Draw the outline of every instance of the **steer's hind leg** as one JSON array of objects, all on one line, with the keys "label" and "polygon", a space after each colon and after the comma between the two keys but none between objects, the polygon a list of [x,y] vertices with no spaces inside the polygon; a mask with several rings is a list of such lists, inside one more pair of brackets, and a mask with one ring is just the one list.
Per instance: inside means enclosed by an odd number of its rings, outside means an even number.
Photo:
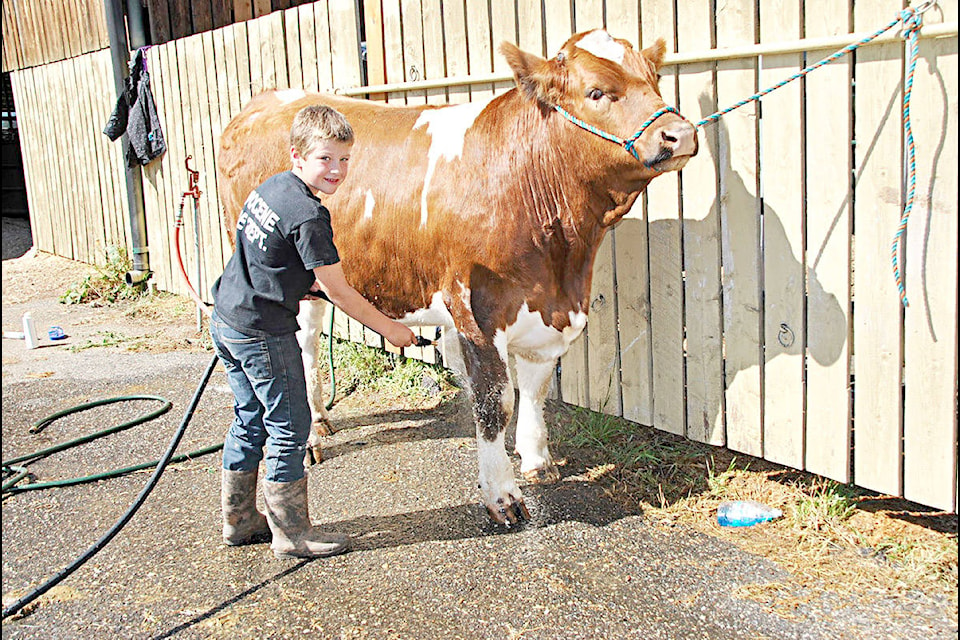
[{"label": "steer's hind leg", "polygon": [[492,345],[479,345],[468,339],[461,338],[464,362],[471,389],[478,444],[479,484],[484,503],[491,518],[501,524],[511,524],[529,516],[515,478],[510,460],[506,453],[504,442],[504,431],[513,410],[513,390],[509,379],[505,356]]},{"label": "steer's hind leg", "polygon": [[300,301],[300,308],[297,318],[300,329],[297,333],[297,338],[300,345],[307,386],[307,395],[312,419],[310,435],[308,439],[308,456],[312,458],[312,462],[320,462],[322,458],[320,437],[332,434],[332,430],[325,404],[322,382],[319,378],[319,356],[323,352],[318,349],[326,307],[323,301]]},{"label": "steer's hind leg", "polygon": [[516,355],[515,362],[519,400],[515,450],[521,457],[521,472],[527,481],[548,483],[559,480],[559,472],[551,457],[548,447],[547,429],[544,418],[543,409],[555,364],[555,360],[535,361]]}]

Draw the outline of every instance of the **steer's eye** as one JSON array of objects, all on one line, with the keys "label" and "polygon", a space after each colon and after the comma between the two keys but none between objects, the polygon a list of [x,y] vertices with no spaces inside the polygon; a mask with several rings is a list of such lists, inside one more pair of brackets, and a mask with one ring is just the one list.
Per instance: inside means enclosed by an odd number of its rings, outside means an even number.
[{"label": "steer's eye", "polygon": [[600,100],[604,95],[603,91],[597,88],[593,88],[588,91],[587,96],[590,99],[596,101]]}]

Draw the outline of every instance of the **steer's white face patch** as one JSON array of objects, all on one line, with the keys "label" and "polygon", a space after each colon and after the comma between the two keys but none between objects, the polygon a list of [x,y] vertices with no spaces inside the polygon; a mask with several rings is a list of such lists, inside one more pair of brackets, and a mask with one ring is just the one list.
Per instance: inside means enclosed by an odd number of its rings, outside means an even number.
[{"label": "steer's white face patch", "polygon": [[288,89],[286,90],[279,90],[275,92],[276,98],[283,104],[287,104],[305,97],[306,93],[301,89]]},{"label": "steer's white face patch", "polygon": [[375,200],[370,190],[367,190],[365,196],[364,211],[363,218],[366,220],[371,220],[373,215],[373,210],[375,206]]},{"label": "steer's white face patch", "polygon": [[598,57],[607,59],[622,65],[625,54],[625,48],[617,42],[604,30],[599,29],[591,32],[579,40],[575,45]]},{"label": "steer's white face patch", "polygon": [[417,129],[425,126],[431,138],[428,154],[428,163],[421,198],[421,228],[425,226],[428,218],[427,195],[437,162],[441,158],[448,161],[462,156],[464,140],[466,134],[489,101],[478,102],[427,110],[420,115],[413,128]]}]

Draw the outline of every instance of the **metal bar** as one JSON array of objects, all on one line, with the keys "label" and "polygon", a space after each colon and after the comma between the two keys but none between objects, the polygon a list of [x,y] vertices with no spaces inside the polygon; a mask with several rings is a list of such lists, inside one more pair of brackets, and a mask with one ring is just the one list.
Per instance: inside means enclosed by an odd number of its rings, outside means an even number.
[{"label": "metal bar", "polygon": [[[687,64],[724,60],[829,49],[840,49],[871,34],[867,32],[776,43],[768,43],[679,54],[668,54],[664,60],[663,67]],[[401,83],[384,84],[361,87],[335,89],[336,94],[351,96],[380,93],[414,91],[428,89],[509,81],[513,78],[512,74],[485,74]],[[959,24],[955,21],[924,26],[919,35],[923,38],[957,37]],[[889,43],[903,39],[898,34],[884,34],[862,46]]]}]

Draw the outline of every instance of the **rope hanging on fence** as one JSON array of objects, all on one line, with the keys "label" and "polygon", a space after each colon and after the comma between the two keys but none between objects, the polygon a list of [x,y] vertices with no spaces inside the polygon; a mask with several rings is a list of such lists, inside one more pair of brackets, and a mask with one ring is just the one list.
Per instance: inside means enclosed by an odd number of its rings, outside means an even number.
[{"label": "rope hanging on fence", "polygon": [[894,275],[901,303],[905,307],[909,305],[899,265],[898,257],[902,253],[905,257],[905,249],[902,244],[910,213],[914,205],[916,181],[915,150],[910,118],[910,102],[915,68],[918,55],[918,33],[922,26],[922,14],[936,4],[936,0],[928,0],[918,6],[905,9],[898,14],[897,18],[868,36],[841,49],[829,56],[778,83],[743,100],[727,108],[710,115],[696,123],[697,128],[716,122],[721,116],[760,98],[813,71],[842,57],[878,37],[898,24],[903,24],[902,36],[908,44],[909,58],[902,113],[903,123],[907,146],[908,195],[906,204],[891,247],[891,258]]}]

